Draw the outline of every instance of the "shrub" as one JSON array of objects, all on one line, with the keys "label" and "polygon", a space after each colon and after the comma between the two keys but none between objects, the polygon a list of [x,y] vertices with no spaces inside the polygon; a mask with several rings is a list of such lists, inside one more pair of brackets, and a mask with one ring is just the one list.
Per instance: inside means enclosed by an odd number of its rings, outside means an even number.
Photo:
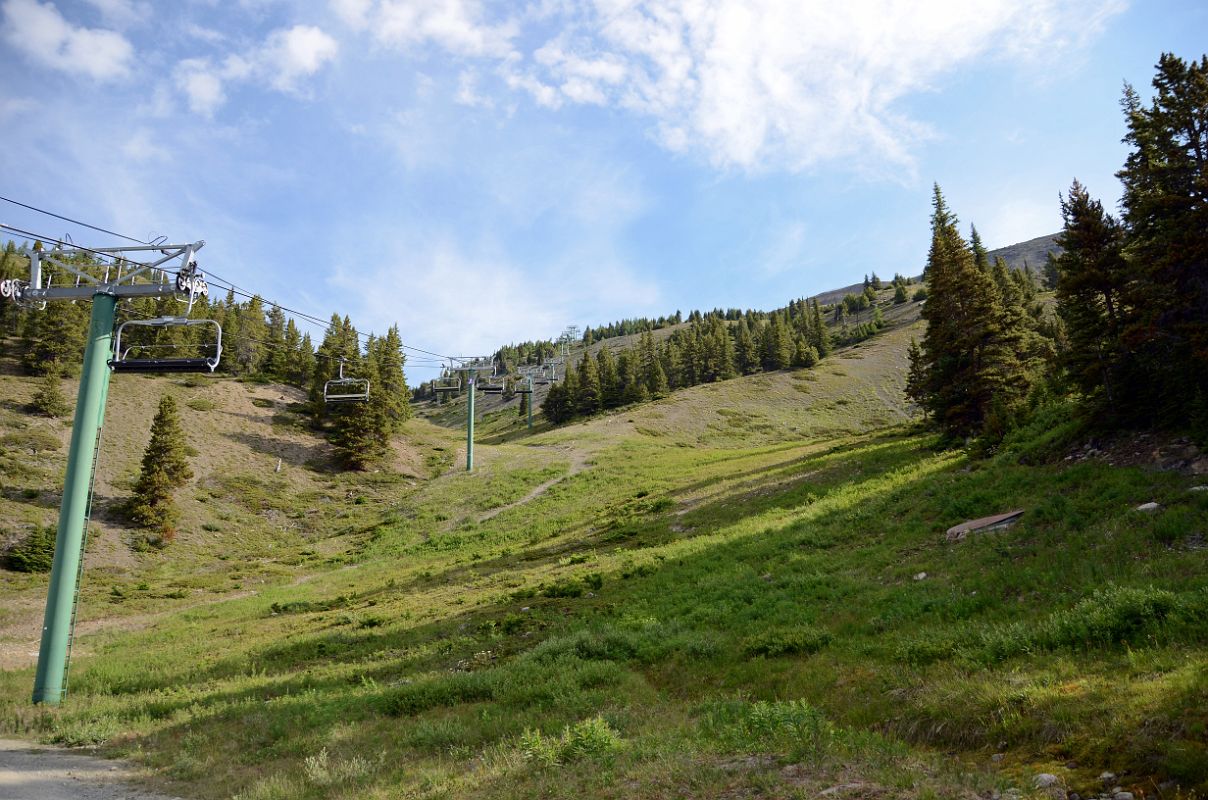
[{"label": "shrub", "polygon": [[794,628],[767,631],[748,638],[743,645],[743,652],[749,656],[774,657],[788,655],[809,655],[819,651],[829,644],[832,638],[829,632],[808,628]]},{"label": "shrub", "polygon": [[71,412],[72,408],[62,391],[60,380],[60,371],[56,364],[45,373],[40,381],[38,390],[33,396],[31,406],[35,412],[49,417],[56,418],[66,416]]},{"label": "shrub", "polygon": [[10,570],[29,573],[45,573],[50,571],[52,566],[57,532],[55,526],[37,526],[26,537],[10,549],[5,563]]},{"label": "shrub", "polygon": [[601,716],[596,716],[565,727],[558,738],[549,738],[542,735],[540,731],[527,729],[521,734],[519,748],[525,759],[541,766],[554,766],[588,758],[598,760],[604,759],[621,749],[624,740]]}]

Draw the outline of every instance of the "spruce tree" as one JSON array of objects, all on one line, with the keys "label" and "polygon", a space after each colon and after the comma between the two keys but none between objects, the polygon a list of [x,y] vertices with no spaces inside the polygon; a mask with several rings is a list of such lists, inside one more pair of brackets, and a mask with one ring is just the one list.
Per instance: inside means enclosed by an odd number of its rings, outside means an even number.
[{"label": "spruce tree", "polygon": [[129,515],[136,523],[146,527],[158,529],[161,541],[166,542],[172,538],[178,513],[173,502],[173,492],[193,477],[187,458],[187,442],[181,426],[175,401],[171,395],[163,395],[152,423],[150,440],[144,453],[139,477],[134,487],[134,495],[127,507]]},{"label": "spruce tree", "polygon": [[1142,389],[1133,410],[1154,413],[1159,420],[1184,424],[1189,417],[1208,417],[1208,55],[1189,63],[1169,53],[1161,55],[1153,81],[1154,95],[1147,108],[1132,87],[1126,88],[1124,103],[1128,128],[1125,142],[1133,148],[1118,176],[1123,183],[1123,220],[1129,232],[1125,252],[1137,275],[1128,297],[1132,310],[1123,333],[1125,345],[1135,353],[1139,374],[1129,380]]},{"label": "spruce tree", "polygon": [[1101,390],[1108,410],[1115,410],[1120,388],[1127,392],[1140,387],[1118,387],[1118,377],[1129,368],[1125,361],[1131,358],[1121,340],[1127,311],[1125,299],[1129,293],[1130,269],[1123,255],[1124,231],[1076,179],[1067,197],[1062,199],[1063,229],[1057,240],[1063,252],[1053,260],[1057,275],[1056,291],[1058,312],[1064,322],[1068,341],[1063,362],[1071,379],[1088,397],[1097,398]]},{"label": "spruce tree", "polygon": [[993,279],[976,266],[972,251],[959,234],[956,217],[949,210],[937,184],[934,188],[931,244],[926,270],[930,287],[929,298],[921,313],[928,324],[921,348],[924,376],[924,405],[939,425],[950,435],[965,436],[980,433],[992,402],[1008,408],[1015,405],[1020,393],[1018,365],[1004,340],[1001,299]]},{"label": "spruce tree", "polygon": [[603,345],[596,356],[601,392],[601,403],[604,408],[615,408],[621,404],[621,390],[616,361],[609,347]]},{"label": "spruce tree", "polygon": [[32,407],[36,412],[49,417],[55,418],[67,416],[73,408],[62,391],[60,376],[61,371],[56,361],[46,365],[45,371],[39,383],[39,387],[32,399]]},{"label": "spruce tree", "polygon": [[739,373],[743,375],[751,374],[759,370],[759,354],[749,326],[745,316],[739,320],[736,330],[734,347],[736,366]]},{"label": "spruce tree", "polygon": [[597,360],[584,353],[578,365],[579,388],[576,406],[578,413],[582,415],[591,415],[600,411],[603,406],[603,395]]}]

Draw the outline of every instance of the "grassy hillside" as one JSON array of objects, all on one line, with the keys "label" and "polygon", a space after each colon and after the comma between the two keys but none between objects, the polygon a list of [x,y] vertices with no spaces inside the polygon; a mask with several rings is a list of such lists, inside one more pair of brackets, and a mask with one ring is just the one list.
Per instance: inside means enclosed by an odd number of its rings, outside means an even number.
[{"label": "grassy hillside", "polygon": [[[46,579],[4,574],[0,729],[132,756],[148,768],[151,783],[199,798],[728,797],[986,797],[1014,786],[1029,796],[1040,771],[1085,795],[1104,789],[1097,776],[1110,769],[1124,788],[1163,798],[1208,789],[1208,582],[1203,546],[1208,500],[1191,476],[1084,460],[1022,467],[1016,454],[976,463],[911,427],[901,396],[907,342],[918,326],[907,309],[889,330],[806,371],[765,374],[686,389],[663,400],[556,429],[525,433],[513,409],[487,410],[475,474],[458,469],[460,430],[421,419],[408,424],[396,469],[361,476],[327,472],[323,445],[299,427],[277,387],[135,378],[114,383],[102,471],[115,498],[130,477],[159,391],[177,392],[185,408],[201,392],[215,407],[191,417],[200,467],[187,507],[195,525],[164,551],[139,552],[127,531],[104,524],[89,563],[71,695],[60,710],[29,707],[33,665],[27,655]],[[44,428],[62,439],[62,426],[32,421],[19,410],[33,383],[4,375],[2,519],[8,528],[52,517],[60,452],[48,447],[28,456],[28,438]],[[1015,527],[949,544],[943,532],[956,522],[1013,508],[1026,509]],[[1015,454],[1064,422],[1059,415],[1007,448]],[[1164,507],[1151,515],[1133,509],[1150,499]]]}]

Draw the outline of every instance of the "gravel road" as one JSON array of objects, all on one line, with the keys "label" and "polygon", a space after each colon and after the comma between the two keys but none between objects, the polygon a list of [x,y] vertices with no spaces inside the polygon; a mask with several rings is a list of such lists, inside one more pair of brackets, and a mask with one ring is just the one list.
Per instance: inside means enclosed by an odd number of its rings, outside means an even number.
[{"label": "gravel road", "polygon": [[180,800],[134,788],[126,782],[133,775],[130,767],[122,762],[96,758],[81,752],[39,745],[28,742],[0,739],[0,800]]}]

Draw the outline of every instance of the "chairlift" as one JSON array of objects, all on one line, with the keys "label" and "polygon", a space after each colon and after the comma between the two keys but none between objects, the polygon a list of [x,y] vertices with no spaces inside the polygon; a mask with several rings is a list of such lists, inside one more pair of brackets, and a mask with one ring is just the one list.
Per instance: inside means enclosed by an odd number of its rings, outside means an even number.
[{"label": "chairlift", "polygon": [[330,404],[363,402],[368,399],[370,384],[368,380],[363,378],[345,377],[343,371],[345,359],[340,358],[338,378],[327,381],[324,386],[324,402]]},{"label": "chairlift", "polygon": [[[108,362],[108,366],[115,372],[150,373],[213,372],[219,363],[222,351],[222,327],[216,320],[166,316],[156,318],[127,320],[118,327],[115,338],[113,356]],[[122,339],[126,326],[165,327],[188,327],[211,325],[216,329],[214,342],[203,347],[213,347],[213,355],[209,357],[132,357],[132,353],[138,354],[154,349],[189,347],[194,345],[144,345],[136,344],[123,347]]]}]

